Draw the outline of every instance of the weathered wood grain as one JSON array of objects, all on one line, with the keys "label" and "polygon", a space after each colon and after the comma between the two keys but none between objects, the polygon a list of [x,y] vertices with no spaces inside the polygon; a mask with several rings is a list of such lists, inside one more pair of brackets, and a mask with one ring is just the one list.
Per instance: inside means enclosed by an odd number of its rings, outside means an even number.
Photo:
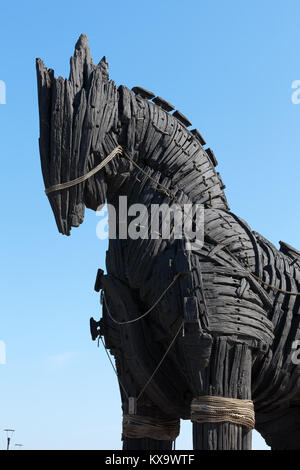
[{"label": "weathered wood grain", "polygon": [[[257,419],[257,428],[274,448],[300,448],[300,433],[299,366],[293,362],[294,341],[300,339],[300,297],[288,294],[300,290],[300,252],[282,241],[280,251],[271,243],[252,229],[243,219],[231,212],[224,192],[225,186],[215,167],[218,163],[212,149],[202,147],[207,144],[198,130],[189,130],[190,122],[183,114],[167,101],[142,87],[135,87],[131,90],[110,80],[105,56],[96,66],[92,60],[86,36],[82,35],[76,44],[74,55],[71,59],[69,79],[58,78],[37,59],[37,70],[40,119],[40,155],[45,188],[75,179],[91,170],[120,144],[130,158],[119,155],[87,181],[66,189],[48,194],[59,231],[67,235],[83,221],[85,206],[94,210],[106,201],[116,208],[118,238],[110,240],[106,260],[107,275],[100,278],[105,295],[100,332],[114,357],[118,376],[123,413],[128,413],[128,397],[137,398],[137,411],[141,416],[158,418],[191,419],[191,399],[204,395],[253,400]],[[149,210],[154,207],[153,217],[158,217],[162,203],[170,207],[174,204],[202,204],[204,208],[204,239],[190,248],[185,238],[176,239],[174,218],[170,223],[171,236],[163,237],[163,223],[168,220],[165,214],[155,226]],[[250,449],[251,433],[240,424],[222,423],[193,423],[194,449]],[[137,224],[135,213],[121,213],[118,196],[126,196],[128,208],[141,203],[148,211],[139,220],[144,237],[128,237],[122,228],[132,223]],[[123,449],[171,450],[172,442],[146,438],[132,439],[124,437]],[[135,322],[123,324],[140,316],[147,311],[146,316]],[[153,237],[151,230],[154,226],[157,233]]]}]

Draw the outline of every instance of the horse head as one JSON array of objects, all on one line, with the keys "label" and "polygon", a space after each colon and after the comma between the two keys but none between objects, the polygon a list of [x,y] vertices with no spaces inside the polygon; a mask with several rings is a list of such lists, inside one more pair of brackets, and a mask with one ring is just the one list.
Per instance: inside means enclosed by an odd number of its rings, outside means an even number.
[{"label": "horse head", "polygon": [[[97,66],[93,63],[86,35],[81,35],[75,47],[75,52],[70,61],[70,74],[69,79],[55,78],[53,70],[46,68],[44,64],[39,58],[36,62],[37,70],[40,119],[40,137],[39,142],[42,171],[47,194],[53,211],[59,232],[69,235],[72,227],[77,227],[84,221],[84,206],[96,210],[98,206],[104,203],[106,198],[106,186],[104,171],[98,173],[83,181],[62,189],[61,185],[73,181],[87,173],[101,162],[118,144],[117,113],[117,89],[113,81],[109,81],[108,66],[104,56]],[[105,168],[107,176],[112,169]],[[58,189],[52,191],[48,188],[55,188],[58,184]]]},{"label": "horse head", "polygon": [[[178,111],[170,114],[175,108],[165,100],[142,88],[136,86],[131,90],[122,85],[117,88],[113,81],[109,80],[108,65],[104,56],[97,66],[92,60],[86,35],[81,35],[75,47],[75,52],[70,61],[70,75],[68,79],[55,78],[53,70],[46,68],[41,60],[37,58],[37,68],[40,121],[40,151],[43,176],[46,189],[59,231],[69,236],[71,228],[79,226],[83,222],[85,206],[94,210],[113,197],[133,170],[139,172],[133,164],[137,159],[147,173],[148,178],[151,174],[156,181],[167,181],[169,187],[192,202],[196,201],[208,207],[228,207],[223,190],[224,186],[215,168],[217,162],[211,150],[202,148],[205,142],[198,130],[187,130],[191,124],[185,116]],[[136,178],[132,178],[127,188],[129,192],[134,188]]]}]

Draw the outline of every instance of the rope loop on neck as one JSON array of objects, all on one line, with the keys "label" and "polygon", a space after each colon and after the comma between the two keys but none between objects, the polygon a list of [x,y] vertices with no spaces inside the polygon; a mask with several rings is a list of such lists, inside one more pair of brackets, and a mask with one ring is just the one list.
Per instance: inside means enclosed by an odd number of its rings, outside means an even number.
[{"label": "rope loop on neck", "polygon": [[68,182],[57,184],[45,189],[45,191],[46,195],[47,195],[55,191],[63,190],[64,189],[74,186],[83,182],[98,172],[105,166],[117,155],[123,153],[123,148],[119,145],[98,165],[93,169],[88,172],[88,173]]}]

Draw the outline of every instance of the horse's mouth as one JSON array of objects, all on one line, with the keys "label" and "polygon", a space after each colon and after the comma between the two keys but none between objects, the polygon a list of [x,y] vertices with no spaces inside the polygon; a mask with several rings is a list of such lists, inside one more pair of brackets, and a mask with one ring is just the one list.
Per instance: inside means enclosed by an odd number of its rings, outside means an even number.
[{"label": "horse's mouth", "polygon": [[71,233],[71,227],[78,227],[83,222],[84,218],[85,207],[83,203],[78,203],[74,202],[72,205],[72,199],[66,191],[61,194],[50,195],[49,200],[55,219],[58,231],[62,234],[69,236]]}]

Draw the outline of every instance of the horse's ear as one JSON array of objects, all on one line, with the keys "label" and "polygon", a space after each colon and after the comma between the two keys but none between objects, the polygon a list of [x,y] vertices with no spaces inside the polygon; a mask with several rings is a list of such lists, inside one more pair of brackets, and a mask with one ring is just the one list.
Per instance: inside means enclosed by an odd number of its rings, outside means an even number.
[{"label": "horse's ear", "polygon": [[41,164],[44,181],[46,187],[50,185],[49,162],[50,164],[50,118],[52,98],[52,92],[51,88],[55,80],[53,70],[47,69],[41,59],[36,59],[37,82],[38,86],[39,113],[40,121],[40,136],[39,141]]},{"label": "horse's ear", "polygon": [[92,59],[87,36],[83,33],[79,38],[75,46],[74,56],[70,58],[70,75],[69,79],[75,90],[79,91],[87,85],[89,77],[92,72],[96,67]]},{"label": "horse's ear", "polygon": [[109,79],[109,75],[108,71],[109,65],[107,61],[105,56],[103,56],[103,57],[99,63],[97,68],[100,68],[102,73],[102,77],[106,83]]}]

